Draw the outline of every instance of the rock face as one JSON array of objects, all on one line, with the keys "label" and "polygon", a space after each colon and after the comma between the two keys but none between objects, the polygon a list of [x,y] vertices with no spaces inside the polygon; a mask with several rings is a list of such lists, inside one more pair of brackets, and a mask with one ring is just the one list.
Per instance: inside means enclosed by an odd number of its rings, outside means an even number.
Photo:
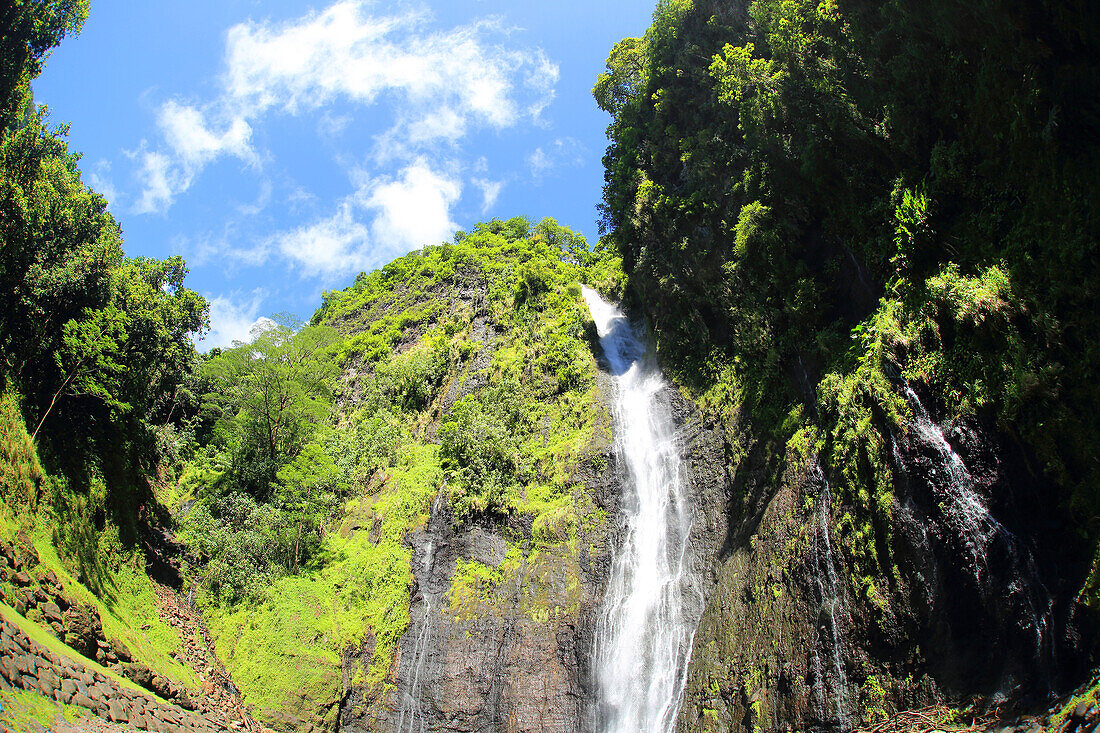
[{"label": "rock face", "polygon": [[[407,537],[413,548],[413,584],[409,627],[401,641],[388,695],[368,700],[362,691],[353,689],[342,706],[341,731],[551,731],[564,733],[583,730],[592,696],[587,665],[602,586],[609,565],[610,531],[600,515],[614,510],[620,481],[613,451],[607,443],[597,450],[604,465],[582,465],[575,478],[581,482],[573,499],[578,522],[576,543],[559,544],[539,553],[529,552],[533,542],[531,525],[483,520],[474,525],[457,525],[442,494],[435,503],[427,526]],[[524,548],[522,555],[508,550],[511,544]],[[601,390],[611,386],[601,380]]]},{"label": "rock face", "polygon": [[[698,631],[679,725],[682,731],[784,730],[787,725],[848,729],[903,709],[967,696],[1011,693],[1017,686],[1043,694],[1083,674],[1060,660],[1080,659],[1073,653],[1082,633],[1073,617],[1073,596],[1088,569],[1082,549],[1055,535],[1057,500],[1027,466],[1024,457],[990,426],[978,422],[942,423],[927,413],[913,394],[913,420],[891,443],[896,492],[888,532],[893,569],[888,577],[857,577],[851,557],[857,538],[838,529],[851,508],[832,498],[829,481],[814,457],[770,455],[760,446],[735,463],[726,541],[713,563],[716,582]],[[780,481],[767,478],[781,467]]]},{"label": "rock face", "polygon": [[[533,546],[530,525],[486,522],[457,526],[443,499],[436,502],[426,528],[408,537],[414,549],[411,623],[401,642],[389,693],[372,699],[353,687],[342,705],[340,731],[490,731],[568,733],[595,730],[596,689],[591,664],[597,622],[617,531],[621,531],[620,500],[623,478],[609,434],[611,380],[600,374],[601,407],[599,458],[576,469],[578,489],[574,499],[577,540],[518,558],[509,545]],[[674,393],[673,402],[699,510],[693,526],[693,545],[703,573],[703,560],[714,556],[724,532],[725,462],[720,433],[704,423],[691,404]]]}]

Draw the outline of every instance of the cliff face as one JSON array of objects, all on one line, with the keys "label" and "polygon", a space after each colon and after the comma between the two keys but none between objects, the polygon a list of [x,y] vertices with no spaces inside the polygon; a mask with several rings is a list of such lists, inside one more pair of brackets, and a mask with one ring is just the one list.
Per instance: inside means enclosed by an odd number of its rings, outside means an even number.
[{"label": "cliff face", "polygon": [[[588,666],[598,608],[609,565],[610,522],[617,505],[621,477],[608,439],[608,416],[602,399],[589,460],[577,467],[569,511],[576,521],[576,541],[532,552],[533,528],[529,517],[500,522],[484,518],[471,523],[457,521],[444,488],[433,503],[426,524],[405,538],[412,551],[412,581],[409,625],[398,646],[397,657],[382,693],[353,688],[344,701],[340,730],[395,731],[411,726],[424,731],[582,731],[591,716],[592,692]],[[598,390],[602,394],[611,386],[601,377]]]},{"label": "cliff face", "polygon": [[[625,528],[622,504],[625,474],[612,439],[611,406],[614,384],[602,369],[596,377],[593,427],[583,461],[572,468],[573,493],[570,502],[567,534],[554,545],[539,544],[532,521],[522,516],[461,521],[455,514],[445,485],[434,501],[425,525],[407,534],[414,580],[410,592],[410,619],[384,687],[372,689],[352,685],[343,701],[340,730],[389,731],[408,729],[432,731],[596,731],[598,697],[594,669],[596,630],[611,565],[611,554]],[[671,389],[670,396],[695,508],[691,542],[696,571],[710,586],[709,558],[714,556],[725,533],[726,463],[721,433],[687,400]],[[482,357],[472,359],[469,379],[455,378],[442,410],[485,387],[476,376]],[[499,335],[484,323],[470,332],[480,334],[482,348],[490,351]],[[345,663],[345,677],[349,679],[363,659],[350,654]]]},{"label": "cliff face", "polygon": [[775,461],[785,468],[777,485],[757,451],[735,464],[728,541],[714,561],[715,585],[697,634],[680,729],[687,731],[734,730],[784,730],[790,725],[846,727],[878,720],[895,711],[961,699],[969,695],[1012,696],[1028,705],[1080,679],[1089,661],[1081,646],[1092,631],[1077,614],[1077,594],[1088,568],[1083,545],[1061,532],[1051,486],[1033,473],[1024,454],[993,427],[975,420],[935,421],[910,390],[916,416],[891,439],[891,470],[899,480],[888,533],[892,540],[892,571],[889,576],[858,577],[852,559],[856,539],[842,530],[844,516],[856,510],[838,499],[816,457],[790,452]]}]

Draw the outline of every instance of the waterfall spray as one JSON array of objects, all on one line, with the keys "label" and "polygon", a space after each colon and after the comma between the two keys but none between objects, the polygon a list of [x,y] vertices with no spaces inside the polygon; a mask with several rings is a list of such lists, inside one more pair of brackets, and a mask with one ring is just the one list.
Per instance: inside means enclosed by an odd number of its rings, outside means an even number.
[{"label": "waterfall spray", "polygon": [[603,610],[597,630],[596,669],[599,699],[598,729],[606,733],[667,733],[674,730],[682,696],[701,597],[691,566],[690,534],[692,515],[667,394],[667,386],[653,360],[646,357],[645,342],[621,312],[588,287],[582,290],[595,322],[616,388],[614,411],[616,449],[627,470],[622,500],[626,522],[623,542],[616,549]]}]

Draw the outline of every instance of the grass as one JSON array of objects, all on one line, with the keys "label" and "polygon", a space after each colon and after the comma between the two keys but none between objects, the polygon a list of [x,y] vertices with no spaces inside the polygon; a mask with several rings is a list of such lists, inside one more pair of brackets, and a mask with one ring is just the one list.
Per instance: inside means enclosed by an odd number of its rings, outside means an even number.
[{"label": "grass", "polygon": [[58,640],[42,627],[20,615],[8,605],[0,603],[0,613],[4,619],[18,627],[25,635],[47,649],[60,656],[64,656],[83,665],[90,670],[101,673],[123,687],[155,697],[152,693],[138,686],[128,679],[100,665],[96,662],[85,657]]},{"label": "grass", "polygon": [[32,731],[36,723],[48,730],[61,722],[74,722],[90,715],[89,711],[80,707],[62,704],[34,692],[13,689],[0,692],[0,727],[5,726],[16,731]]}]

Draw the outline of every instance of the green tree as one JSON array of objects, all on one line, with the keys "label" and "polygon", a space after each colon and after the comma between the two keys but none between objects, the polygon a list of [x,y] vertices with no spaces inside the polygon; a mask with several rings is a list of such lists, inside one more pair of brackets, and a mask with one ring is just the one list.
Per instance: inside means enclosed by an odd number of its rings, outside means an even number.
[{"label": "green tree", "polygon": [[44,410],[31,436],[35,438],[50,412],[63,394],[93,397],[119,412],[126,412],[131,406],[122,400],[121,375],[127,370],[123,358],[123,346],[126,340],[129,317],[113,305],[99,310],[89,310],[83,319],[69,321],[63,326],[62,346],[55,355],[56,364],[63,378]]},{"label": "green tree", "polygon": [[40,73],[45,56],[67,36],[79,33],[88,15],[88,0],[8,0],[0,11],[0,118],[5,128],[20,117],[30,101],[30,82]]}]

